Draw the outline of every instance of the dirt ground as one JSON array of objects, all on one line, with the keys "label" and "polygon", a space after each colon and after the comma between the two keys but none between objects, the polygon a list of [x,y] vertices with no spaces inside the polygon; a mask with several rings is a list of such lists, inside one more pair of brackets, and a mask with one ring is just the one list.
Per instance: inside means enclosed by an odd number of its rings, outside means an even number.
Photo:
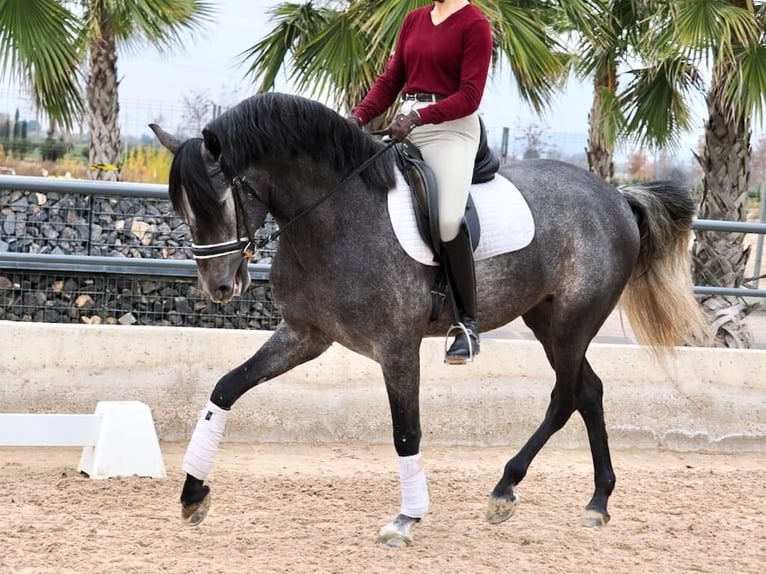
[{"label": "dirt ground", "polygon": [[601,529],[586,529],[577,524],[580,511],[589,498],[593,478],[588,452],[543,449],[518,491],[523,501],[513,518],[494,526],[483,520],[487,498],[513,449],[423,446],[431,494],[432,512],[414,529],[415,545],[399,549],[384,548],[374,542],[377,530],[397,512],[399,503],[397,465],[392,446],[224,444],[209,480],[214,492],[209,516],[197,529],[182,526],[178,501],[183,476],[180,466],[185,444],[162,444],[168,479],[127,478],[93,481],[77,474],[78,449],[0,449],[0,573],[165,573],[396,573],[400,572],[451,573],[507,572],[522,573],[764,573],[766,561],[766,453],[710,454],[646,450],[612,452],[618,479],[610,507],[612,521]]}]

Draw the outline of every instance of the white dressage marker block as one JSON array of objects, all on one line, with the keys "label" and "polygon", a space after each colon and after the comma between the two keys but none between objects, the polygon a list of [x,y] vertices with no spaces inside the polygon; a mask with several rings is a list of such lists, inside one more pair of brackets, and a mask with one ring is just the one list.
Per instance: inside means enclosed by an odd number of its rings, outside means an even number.
[{"label": "white dressage marker block", "polygon": [[164,478],[166,474],[163,460],[150,409],[147,405],[138,401],[102,401],[97,404],[95,415],[101,417],[101,423],[97,439],[93,446],[85,446],[82,453],[78,470],[95,479],[134,475],[159,478]]},{"label": "white dressage marker block", "polygon": [[95,414],[89,415],[65,414],[0,414],[0,446],[84,446],[78,469],[93,479],[138,475],[144,477],[165,478],[166,472],[150,409],[147,405],[138,401],[102,401],[97,404]]}]

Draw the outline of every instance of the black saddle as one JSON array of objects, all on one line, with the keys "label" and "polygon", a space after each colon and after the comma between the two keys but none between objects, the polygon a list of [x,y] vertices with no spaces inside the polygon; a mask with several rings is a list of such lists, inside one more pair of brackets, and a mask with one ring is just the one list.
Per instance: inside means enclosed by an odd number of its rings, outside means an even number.
[{"label": "black saddle", "polygon": [[[437,261],[441,248],[439,229],[437,184],[432,169],[425,163],[419,150],[410,140],[395,145],[398,167],[411,188],[417,223],[421,236],[433,249]],[[485,183],[492,180],[500,167],[499,156],[488,146],[486,131],[483,121],[479,117],[480,127],[480,140],[474,167],[472,183]],[[472,197],[469,192],[465,214],[465,220],[470,232],[474,251],[480,239],[480,224]]]}]

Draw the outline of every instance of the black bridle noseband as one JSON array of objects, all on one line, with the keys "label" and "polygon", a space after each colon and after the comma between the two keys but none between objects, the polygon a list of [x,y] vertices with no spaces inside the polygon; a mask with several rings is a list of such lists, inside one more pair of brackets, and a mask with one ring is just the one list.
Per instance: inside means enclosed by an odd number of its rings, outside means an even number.
[{"label": "black bridle noseband", "polygon": [[221,171],[231,182],[232,194],[234,199],[238,239],[220,243],[210,244],[198,244],[192,243],[191,249],[194,259],[209,259],[239,253],[247,260],[252,260],[261,249],[278,238],[280,234],[295,222],[330,198],[334,194],[348,181],[363,171],[396,143],[392,140],[351,172],[342,180],[326,195],[316,201],[287,222],[284,226],[260,240],[256,240],[256,230],[251,229],[247,219],[244,207],[245,202],[253,199],[262,205],[268,210],[267,204],[260,198],[244,176],[238,176],[231,173],[221,157],[219,161]]}]

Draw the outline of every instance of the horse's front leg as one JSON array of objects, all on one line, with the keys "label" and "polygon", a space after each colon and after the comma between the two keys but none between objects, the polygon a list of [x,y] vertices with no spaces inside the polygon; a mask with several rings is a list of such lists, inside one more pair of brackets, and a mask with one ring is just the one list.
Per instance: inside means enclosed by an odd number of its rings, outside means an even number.
[{"label": "horse's front leg", "polygon": [[318,332],[308,327],[297,329],[282,321],[268,340],[250,359],[221,378],[214,388],[207,404],[201,413],[184,458],[183,469],[187,474],[181,494],[182,518],[187,524],[195,526],[205,518],[210,504],[210,489],[204,482],[211,468],[233,404],[248,390],[318,356],[328,348],[332,342]]},{"label": "horse's front leg", "polygon": [[427,513],[429,506],[429,499],[426,479],[421,460],[420,448],[421,432],[419,412],[419,354],[418,345],[408,351],[400,347],[391,351],[381,362],[392,416],[394,445],[399,458],[401,497],[401,506],[399,514],[379,531],[378,541],[389,546],[399,546],[412,543],[411,528]]}]

